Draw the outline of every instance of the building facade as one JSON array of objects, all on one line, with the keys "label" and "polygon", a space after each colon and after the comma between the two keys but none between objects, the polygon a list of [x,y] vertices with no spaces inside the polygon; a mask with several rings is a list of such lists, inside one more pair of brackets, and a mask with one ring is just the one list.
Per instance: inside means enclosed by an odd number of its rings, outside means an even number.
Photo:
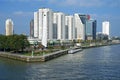
[{"label": "building facade", "polygon": [[30,37],[32,37],[33,39],[34,35],[34,21],[33,18],[30,22]]},{"label": "building facade", "polygon": [[86,22],[89,18],[89,16],[88,15],[76,14],[78,13],[74,14],[74,19],[76,31],[76,39],[85,40],[85,34]]},{"label": "building facade", "polygon": [[57,34],[58,28],[58,17],[57,13],[53,13],[53,38],[55,41],[58,37],[57,38],[58,34],[57,36],[58,32]]},{"label": "building facade", "polygon": [[102,24],[102,33],[108,35],[109,37],[110,33],[110,25],[109,21],[104,21]]},{"label": "building facade", "polygon": [[11,19],[7,19],[5,24],[6,26],[6,30],[5,28],[6,32],[6,36],[13,35],[14,34],[13,25],[14,25],[12,20]]},{"label": "building facade", "polygon": [[97,27],[97,20],[93,20],[93,40],[97,40],[96,39]]},{"label": "building facade", "polygon": [[86,39],[89,40],[95,40],[96,38],[96,33],[97,21],[95,20],[87,20],[86,23]]},{"label": "building facade", "polygon": [[[52,39],[53,37],[52,35],[53,33],[52,29],[53,31],[52,25],[53,21],[52,23],[53,19],[52,21],[53,15],[53,13],[51,9],[45,8],[41,8],[43,9],[39,9],[39,34],[38,38],[41,39],[42,39],[43,36],[44,38],[44,33],[47,34],[47,39]],[[48,30],[47,31],[47,33],[43,32],[46,31],[44,29]]]},{"label": "building facade", "polygon": [[54,31],[53,29],[54,34],[53,32],[55,39],[60,40],[64,40],[65,38],[65,14],[61,12],[56,12],[54,13],[53,14],[53,25],[54,29],[53,27]]},{"label": "building facade", "polygon": [[74,21],[74,17],[69,15],[70,16],[65,16],[65,28],[66,32],[65,30],[66,39],[70,40],[74,40],[75,38],[75,30]]},{"label": "building facade", "polygon": [[34,12],[34,38],[38,38],[39,34],[39,12]]},{"label": "building facade", "polygon": [[[48,8],[42,8],[40,9],[36,12],[34,12],[34,37],[39,39],[42,40],[42,36],[43,38],[45,33],[47,35],[47,39],[53,39],[53,35],[52,37],[53,31],[53,25],[52,27],[53,21],[52,23],[53,19],[52,21],[53,14],[52,10]],[[43,30],[45,29],[48,31]]]},{"label": "building facade", "polygon": [[[92,36],[92,40],[93,39],[95,38],[96,30],[96,21],[86,22],[90,20],[90,16],[88,15],[83,14],[79,14],[75,13],[72,17],[72,15],[67,15],[61,12],[53,12],[51,9],[47,8],[42,8],[40,9],[36,12],[34,12],[34,38],[37,38],[42,41],[43,39],[52,40],[73,40],[77,39],[82,40],[86,40],[86,35],[88,35]],[[91,27],[86,27],[89,26]]]}]

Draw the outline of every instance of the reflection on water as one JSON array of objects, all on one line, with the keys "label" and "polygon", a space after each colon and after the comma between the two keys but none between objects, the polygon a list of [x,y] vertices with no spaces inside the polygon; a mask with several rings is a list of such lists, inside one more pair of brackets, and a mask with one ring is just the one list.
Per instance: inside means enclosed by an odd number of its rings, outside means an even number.
[{"label": "reflection on water", "polygon": [[115,45],[117,46],[108,46],[96,48],[87,49],[82,51],[75,54],[69,54],[55,59],[44,63],[26,63],[18,61],[16,61],[8,59],[0,58],[0,80],[120,80],[120,52],[119,54],[120,45]]}]

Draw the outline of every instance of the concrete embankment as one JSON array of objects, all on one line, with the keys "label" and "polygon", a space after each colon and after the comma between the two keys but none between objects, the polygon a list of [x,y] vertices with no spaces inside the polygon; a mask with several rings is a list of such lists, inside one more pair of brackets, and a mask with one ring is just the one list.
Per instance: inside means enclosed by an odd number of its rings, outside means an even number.
[{"label": "concrete embankment", "polygon": [[0,52],[0,57],[3,57],[11,59],[18,60],[26,62],[44,62],[58,57],[63,55],[68,54],[68,50],[62,50],[60,51],[59,51],[52,53],[41,56],[28,56],[17,54],[13,54],[5,52]]},{"label": "concrete embankment", "polygon": [[85,46],[81,46],[83,50],[84,49],[93,48],[106,46],[116,45],[120,45],[120,43],[113,43],[109,44],[104,44],[94,45],[90,46],[90,45]]},{"label": "concrete embankment", "polygon": [[[53,53],[42,55],[44,56],[28,56],[17,54],[10,53],[4,52],[0,52],[0,57],[10,58],[11,59],[18,60],[26,62],[44,62],[58,57],[69,53],[68,52],[69,49],[66,50],[61,50]],[[114,44],[108,44],[106,45],[101,45],[87,46],[82,46],[82,49],[91,48],[96,47],[107,46],[112,45],[116,45]],[[120,43],[119,42],[119,44],[120,44]]]}]

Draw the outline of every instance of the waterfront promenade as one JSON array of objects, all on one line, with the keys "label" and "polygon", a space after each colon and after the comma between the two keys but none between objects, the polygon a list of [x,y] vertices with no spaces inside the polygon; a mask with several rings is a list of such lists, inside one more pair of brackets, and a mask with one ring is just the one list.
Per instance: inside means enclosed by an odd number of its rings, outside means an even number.
[{"label": "waterfront promenade", "polygon": [[0,52],[0,57],[8,58],[11,59],[18,60],[26,62],[44,62],[58,57],[64,55],[68,53],[68,49],[66,50],[62,50],[48,54],[44,54],[41,56],[31,56],[21,55],[16,53],[12,54],[14,53],[3,52]]},{"label": "waterfront promenade", "polygon": [[[42,56],[31,56],[33,55],[29,56],[28,56],[20,54],[14,53],[4,52],[0,52],[0,57],[2,57],[16,60],[27,62],[43,62],[48,61],[55,58],[59,57],[63,55],[68,54],[68,51],[71,49],[65,49],[67,50],[62,50],[47,54],[43,54]],[[102,45],[104,44],[92,45],[94,44],[87,46],[89,45],[85,46],[82,46],[82,49],[92,48],[96,47],[107,46],[113,45],[120,44],[120,43],[115,43],[113,44],[106,44]]]}]

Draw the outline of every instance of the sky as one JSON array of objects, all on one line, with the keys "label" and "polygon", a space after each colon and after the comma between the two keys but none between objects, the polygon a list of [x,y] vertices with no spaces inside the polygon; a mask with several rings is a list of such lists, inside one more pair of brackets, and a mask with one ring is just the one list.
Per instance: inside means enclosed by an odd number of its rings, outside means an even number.
[{"label": "sky", "polygon": [[109,21],[110,23],[110,35],[113,36],[120,36],[120,0],[0,0],[0,34],[5,34],[5,20],[9,18],[13,20],[14,24],[14,32],[17,34],[21,34],[23,33],[29,35],[30,27],[29,28],[30,22],[30,20],[34,18],[34,16],[33,15],[36,10],[37,12],[39,8],[49,8],[55,11],[64,12],[62,13],[73,15],[74,13],[87,14],[91,15],[91,19],[96,19],[97,21],[97,32],[101,32],[102,30],[102,22],[105,21]]}]

